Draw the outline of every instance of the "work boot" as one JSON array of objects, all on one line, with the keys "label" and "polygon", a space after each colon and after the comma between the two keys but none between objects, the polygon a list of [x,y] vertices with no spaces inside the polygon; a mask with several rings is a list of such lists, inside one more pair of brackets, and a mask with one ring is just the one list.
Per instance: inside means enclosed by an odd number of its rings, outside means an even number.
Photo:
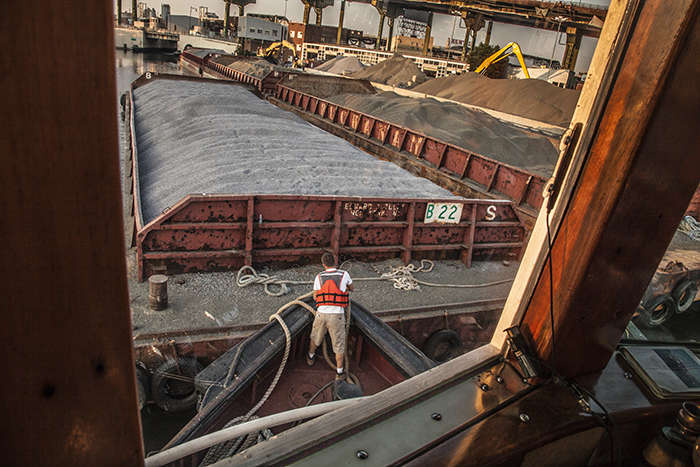
[{"label": "work boot", "polygon": [[316,354],[315,353],[313,357],[310,357],[308,351],[306,357],[306,362],[309,367],[310,365],[310,367],[314,365],[315,361]]}]

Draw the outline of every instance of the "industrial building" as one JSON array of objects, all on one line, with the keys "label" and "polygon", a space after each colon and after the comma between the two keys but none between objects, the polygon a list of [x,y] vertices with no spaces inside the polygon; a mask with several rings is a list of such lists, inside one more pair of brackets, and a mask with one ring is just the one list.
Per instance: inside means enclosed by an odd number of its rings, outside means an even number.
[{"label": "industrial building", "polygon": [[251,51],[255,51],[260,47],[264,47],[273,42],[284,40],[287,38],[287,28],[282,24],[269,21],[251,16],[238,17],[237,28],[237,37],[245,40],[244,50]]},{"label": "industrial building", "polygon": [[[338,36],[338,28],[334,26],[321,26],[313,24],[295,23],[289,23],[289,41],[295,44],[297,53],[301,53],[303,42],[337,44]],[[340,44],[359,44],[363,38],[363,30],[343,28],[340,31]]]}]

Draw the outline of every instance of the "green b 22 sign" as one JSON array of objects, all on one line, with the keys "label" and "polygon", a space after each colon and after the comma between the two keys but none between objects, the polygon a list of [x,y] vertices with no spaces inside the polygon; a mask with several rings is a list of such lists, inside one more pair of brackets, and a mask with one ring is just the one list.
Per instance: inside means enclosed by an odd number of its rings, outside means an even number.
[{"label": "green b 22 sign", "polygon": [[460,222],[463,206],[461,203],[428,203],[426,209],[424,223],[452,223],[456,224]]}]

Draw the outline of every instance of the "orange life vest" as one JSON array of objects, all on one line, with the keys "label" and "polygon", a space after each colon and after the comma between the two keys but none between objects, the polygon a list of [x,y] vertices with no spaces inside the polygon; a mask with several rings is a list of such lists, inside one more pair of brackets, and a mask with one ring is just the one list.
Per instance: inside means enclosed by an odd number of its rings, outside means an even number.
[{"label": "orange life vest", "polygon": [[335,306],[344,307],[348,305],[349,292],[343,292],[340,288],[341,282],[345,272],[341,270],[333,270],[331,271],[324,271],[319,274],[320,290],[317,291],[316,298],[316,302],[317,306]]}]

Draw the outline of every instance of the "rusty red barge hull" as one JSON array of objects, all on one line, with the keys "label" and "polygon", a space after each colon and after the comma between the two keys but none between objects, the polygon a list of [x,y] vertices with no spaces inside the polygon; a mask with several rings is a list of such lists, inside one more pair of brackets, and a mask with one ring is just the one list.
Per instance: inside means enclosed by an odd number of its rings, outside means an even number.
[{"label": "rusty red barge hull", "polygon": [[[150,74],[133,83],[130,103],[131,167],[133,179],[134,244],[137,250],[138,278],[142,280],[154,273],[175,273],[237,269],[244,265],[268,263],[307,263],[316,260],[325,251],[361,260],[371,260],[399,257],[406,263],[415,258],[460,258],[467,266],[474,260],[519,259],[524,243],[525,231],[511,202],[507,200],[444,198],[404,198],[262,194],[190,194],[151,219],[145,219],[142,210],[138,155],[134,119],[133,90],[151,80],[179,78]],[[457,203],[462,205],[462,214],[455,224],[424,223],[428,203]],[[185,78],[195,82],[199,78]]]},{"label": "rusty red barge hull", "polygon": [[396,199],[277,195],[190,195],[146,226],[139,225],[136,235],[138,274],[142,280],[154,273],[166,272],[171,273],[236,269],[244,265],[267,263],[306,263],[327,251],[340,255],[369,260],[400,256],[406,264],[412,259],[455,251],[468,266],[473,259],[517,259],[523,246],[524,230],[508,200],[464,200],[462,220],[457,224],[425,224],[423,220],[428,202],[454,202],[454,199],[438,200],[404,200]]},{"label": "rusty red barge hull", "polygon": [[508,199],[513,201],[515,207],[528,225],[532,225],[543,200],[542,192],[546,182],[546,178],[525,170],[511,166],[468,150],[439,140],[421,133],[330,102],[277,83],[274,97],[279,101],[301,111],[302,117],[326,130],[344,138],[373,154],[399,163],[406,168],[406,155],[421,167],[413,172],[425,177],[454,192],[476,194],[487,198]]}]

